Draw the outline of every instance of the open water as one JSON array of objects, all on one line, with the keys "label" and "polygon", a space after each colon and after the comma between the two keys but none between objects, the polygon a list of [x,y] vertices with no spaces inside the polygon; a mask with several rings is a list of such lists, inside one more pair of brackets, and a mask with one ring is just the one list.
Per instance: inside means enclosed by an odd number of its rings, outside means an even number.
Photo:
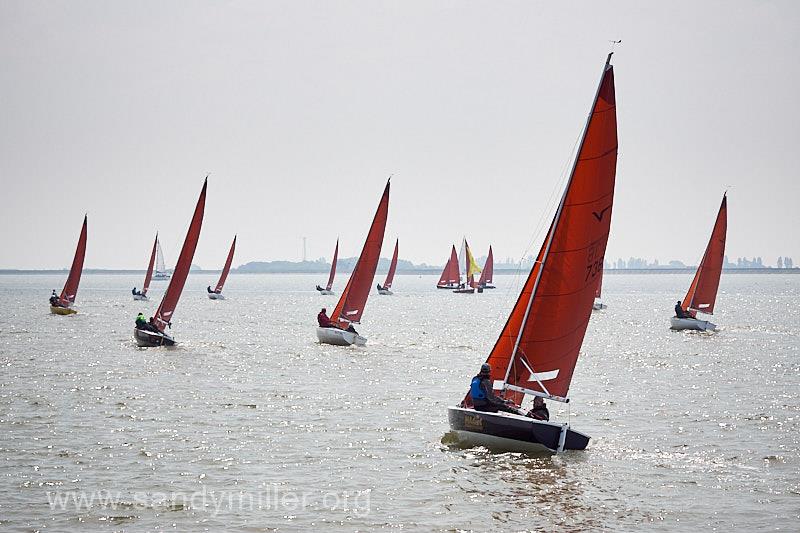
[{"label": "open water", "polygon": [[204,293],[214,276],[192,275],[174,317],[173,333],[181,345],[173,349],[138,349],[131,337],[137,311],[151,315],[167,283],[154,281],[151,303],[131,301],[130,288],[141,283],[139,276],[84,275],[74,316],[50,316],[46,302],[52,288],[61,288],[64,276],[0,276],[0,368],[0,531],[206,531],[379,530],[705,531],[800,530],[800,275],[723,275],[715,322],[721,327],[715,335],[669,331],[671,310],[691,282],[689,275],[606,275],[604,286],[607,309],[593,314],[566,405],[549,402],[552,417],[594,437],[587,451],[537,457],[448,448],[446,407],[459,401],[492,345],[518,293],[519,277],[497,276],[497,290],[460,296],[436,289],[433,276],[397,276],[394,297],[371,295],[360,330],[370,340],[365,348],[343,348],[317,344],[314,319],[321,306],[334,307],[337,297],[321,297],[312,288],[324,275],[232,275],[222,301],[209,301]]}]

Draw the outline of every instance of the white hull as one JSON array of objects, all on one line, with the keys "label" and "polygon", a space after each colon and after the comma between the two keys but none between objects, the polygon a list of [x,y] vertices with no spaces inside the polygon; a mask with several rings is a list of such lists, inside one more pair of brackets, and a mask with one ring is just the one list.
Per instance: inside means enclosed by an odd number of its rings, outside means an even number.
[{"label": "white hull", "polygon": [[381,295],[393,295],[393,293],[391,290],[387,289],[381,289],[377,292]]},{"label": "white hull", "polygon": [[220,293],[208,293],[208,295],[209,299],[216,300],[225,300],[225,297]]},{"label": "white hull", "polygon": [[335,293],[333,291],[329,290],[322,290],[318,292],[322,295],[335,295]]},{"label": "white hull", "polygon": [[684,330],[711,331],[716,330],[716,325],[708,321],[700,320],[693,318],[683,318],[671,317],[670,321],[671,323],[671,329],[679,331]]},{"label": "white hull", "polygon": [[316,332],[319,342],[322,343],[341,346],[349,346],[354,344],[358,346],[365,346],[367,339],[355,333],[335,328],[326,328],[318,327]]},{"label": "white hull", "polygon": [[145,295],[133,295],[133,300],[136,301],[149,301],[149,298]]},{"label": "white hull", "polygon": [[606,305],[600,302],[594,301],[592,309],[595,310],[600,310],[605,309],[608,307]]}]

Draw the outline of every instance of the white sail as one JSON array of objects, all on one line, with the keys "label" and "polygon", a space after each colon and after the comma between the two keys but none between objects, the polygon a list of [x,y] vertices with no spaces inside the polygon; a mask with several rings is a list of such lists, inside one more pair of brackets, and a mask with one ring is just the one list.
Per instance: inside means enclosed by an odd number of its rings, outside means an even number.
[{"label": "white sail", "polygon": [[162,249],[161,244],[159,239],[157,243],[156,262],[154,277],[154,279],[169,279],[169,274],[167,273]]}]

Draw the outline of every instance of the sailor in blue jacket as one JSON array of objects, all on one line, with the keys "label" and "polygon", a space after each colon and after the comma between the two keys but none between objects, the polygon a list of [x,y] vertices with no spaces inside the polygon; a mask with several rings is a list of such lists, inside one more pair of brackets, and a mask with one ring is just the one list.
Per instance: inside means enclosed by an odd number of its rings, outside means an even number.
[{"label": "sailor in blue jacket", "polygon": [[472,378],[470,393],[474,409],[478,411],[493,412],[504,411],[520,415],[519,411],[509,403],[493,394],[491,378],[491,367],[488,363],[484,363],[481,367],[479,374]]}]

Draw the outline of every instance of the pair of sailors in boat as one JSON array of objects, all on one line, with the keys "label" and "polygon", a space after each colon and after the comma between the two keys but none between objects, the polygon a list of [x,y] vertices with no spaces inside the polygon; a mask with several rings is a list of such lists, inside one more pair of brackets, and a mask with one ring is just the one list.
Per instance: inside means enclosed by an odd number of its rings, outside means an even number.
[{"label": "pair of sailors in boat", "polygon": [[140,290],[139,292],[135,286],[132,290],[132,295],[135,296],[144,296],[144,295]]},{"label": "pair of sailors in boat", "polygon": [[[327,315],[326,308],[322,308],[320,312],[317,317],[319,327],[324,328],[335,328],[338,326],[335,326]],[[351,323],[346,330],[347,331],[358,334]]]},{"label": "pair of sailors in boat", "polygon": [[[136,317],[135,326],[137,329],[154,332],[155,333],[162,333],[155,325],[153,317],[150,317],[149,321],[145,318],[144,314],[140,312]],[[172,326],[169,323],[168,326]]]},{"label": "pair of sailors in boat", "polygon": [[220,294],[221,292],[222,291],[218,292],[216,290],[212,290],[210,286],[207,286],[207,292],[210,294]]},{"label": "pair of sailors in boat", "polygon": [[53,289],[52,292],[51,296],[49,299],[50,305],[54,307],[63,307],[65,306],[61,303],[60,298],[57,294],[55,289]]},{"label": "pair of sailors in boat", "polygon": [[681,301],[678,301],[675,306],[675,314],[676,318],[683,319],[692,319],[696,317],[689,312],[682,309]]},{"label": "pair of sailors in boat", "polygon": [[[386,290],[384,286],[383,288],[379,283],[376,286],[377,290],[379,291]],[[318,285],[318,289],[319,291],[319,287]]]},{"label": "pair of sailors in boat", "polygon": [[502,411],[525,416],[538,420],[549,420],[549,412],[542,397],[535,397],[533,407],[529,412],[525,413],[521,410],[511,401],[502,399],[494,394],[492,389],[491,372],[491,367],[488,363],[484,363],[481,367],[479,374],[474,377],[471,382],[470,393],[473,407],[476,411],[493,412],[497,412]]},{"label": "pair of sailors in boat", "polygon": [[326,290],[319,285],[316,285],[316,290],[321,292],[322,291]]}]

